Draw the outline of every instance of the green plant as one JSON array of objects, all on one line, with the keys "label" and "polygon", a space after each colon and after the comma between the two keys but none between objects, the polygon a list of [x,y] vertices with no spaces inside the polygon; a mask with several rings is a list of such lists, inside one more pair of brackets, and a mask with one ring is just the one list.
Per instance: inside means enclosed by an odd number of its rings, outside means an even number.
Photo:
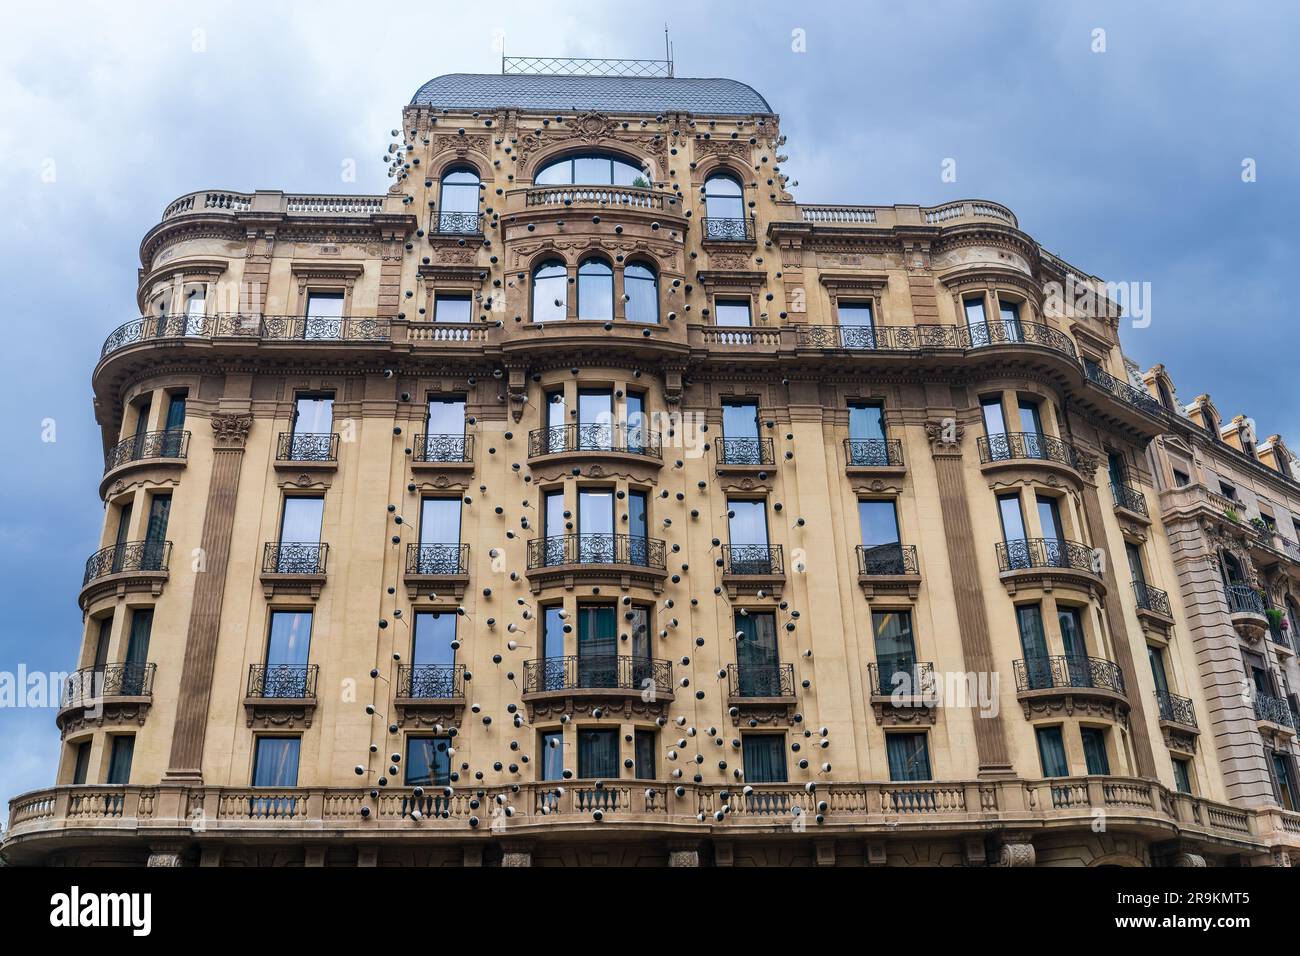
[{"label": "green plant", "polygon": [[1233,509],[1229,508],[1224,510],[1223,514],[1226,519],[1234,523],[1240,523],[1240,515]]},{"label": "green plant", "polygon": [[639,188],[650,188],[651,184],[644,176],[636,176],[632,182],[632,186]]},{"label": "green plant", "polygon": [[1282,609],[1276,608],[1266,608],[1266,614],[1272,626],[1277,627],[1282,625],[1284,613]]}]

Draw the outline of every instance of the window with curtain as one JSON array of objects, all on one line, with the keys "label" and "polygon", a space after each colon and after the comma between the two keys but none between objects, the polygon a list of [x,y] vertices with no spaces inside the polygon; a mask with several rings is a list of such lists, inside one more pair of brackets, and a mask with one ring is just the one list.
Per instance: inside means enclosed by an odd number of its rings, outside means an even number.
[{"label": "window with curtain", "polygon": [[849,415],[849,465],[890,465],[887,447],[883,404],[872,402],[868,403],[850,403],[848,407]]},{"label": "window with curtain", "polygon": [[841,345],[846,348],[875,349],[874,320],[874,310],[872,302],[868,300],[856,301],[837,300],[836,305],[837,316],[839,321]]},{"label": "window with curtain", "polygon": [[910,611],[898,610],[894,611],[877,611],[872,613],[873,630],[880,685],[878,691],[882,694],[893,694],[896,690],[902,693],[914,695],[920,693],[919,678],[916,667],[916,656]]},{"label": "window with curtain", "polygon": [[134,735],[117,735],[110,737],[111,743],[109,768],[106,783],[113,785],[129,785],[135,739]]},{"label": "window with curtain", "polygon": [[253,780],[251,784],[255,787],[297,787],[301,738],[297,737],[258,737],[256,741]]},{"label": "window with curtain", "polygon": [[300,698],[305,697],[312,622],[312,611],[272,611],[265,663],[267,669],[261,694],[266,697]]},{"label": "window with curtain", "polygon": [[541,780],[563,780],[564,761],[563,744],[563,736],[560,731],[542,733],[540,737],[541,758],[538,762]]},{"label": "window with curtain", "polygon": [[658,323],[659,316],[657,274],[652,267],[642,263],[628,263],[624,269],[625,314],[628,321],[649,324]]},{"label": "window with curtain", "polygon": [[609,321],[613,320],[613,271],[609,264],[602,259],[596,258],[588,258],[581,263],[578,270],[578,292],[577,307],[579,319]]},{"label": "window with curtain", "polygon": [[1053,683],[1041,608],[1038,604],[1016,605],[1016,616],[1029,689],[1042,689],[1051,687]]},{"label": "window with curtain", "polygon": [[578,676],[581,688],[611,688],[617,686],[617,635],[616,608],[612,605],[583,605],[578,608]]},{"label": "window with curtain", "polygon": [[891,781],[922,781],[931,779],[927,737],[922,733],[891,733],[886,735],[888,761]]},{"label": "window with curtain", "polygon": [[787,782],[787,772],[783,736],[774,734],[744,734],[742,738],[742,747],[745,781],[750,784]]},{"label": "window with curtain", "polygon": [[618,743],[618,732],[613,729],[580,729],[577,734],[578,748],[578,776],[583,779],[617,778],[619,774]]},{"label": "window with curtain", "polygon": [[404,781],[407,786],[445,786],[450,784],[451,760],[451,738],[445,736],[408,738],[406,760],[404,771]]},{"label": "window with curtain", "polygon": [[563,262],[559,260],[548,260],[537,267],[533,273],[532,308],[532,318],[534,322],[561,321],[567,318],[568,284],[567,271]]},{"label": "window with curtain", "polygon": [[1087,771],[1091,775],[1109,775],[1110,768],[1106,744],[1105,730],[1095,727],[1080,727],[1080,733]]},{"label": "window with curtain", "polygon": [[1069,775],[1069,767],[1063,742],[1062,729],[1058,726],[1037,728],[1036,733],[1042,771],[1044,777],[1063,777]]},{"label": "window with curtain", "polygon": [[434,322],[467,323],[472,322],[472,297],[467,293],[437,293],[434,300]]},{"label": "window with curtain", "polygon": [[635,774],[638,779],[647,780],[656,779],[656,732],[649,730],[636,730],[634,738],[635,758]]},{"label": "window with curtain", "polygon": [[[121,694],[128,696],[135,696],[143,693],[146,674],[154,612],[152,608],[137,608],[132,611],[130,631],[124,668],[121,677]],[[105,691],[112,690],[106,687]]]},{"label": "window with curtain", "polygon": [[744,614],[737,611],[734,616],[738,683],[741,696],[770,697],[782,696],[775,616],[773,612],[751,612]]},{"label": "window with curtain", "polygon": [[750,302],[746,299],[719,299],[715,301],[714,310],[715,325],[730,327],[748,327],[752,325]]},{"label": "window with curtain", "polygon": [[1092,686],[1088,652],[1083,625],[1082,612],[1078,607],[1064,606],[1058,603],[1057,609],[1058,621],[1064,654],[1067,660],[1071,686],[1082,687]]}]

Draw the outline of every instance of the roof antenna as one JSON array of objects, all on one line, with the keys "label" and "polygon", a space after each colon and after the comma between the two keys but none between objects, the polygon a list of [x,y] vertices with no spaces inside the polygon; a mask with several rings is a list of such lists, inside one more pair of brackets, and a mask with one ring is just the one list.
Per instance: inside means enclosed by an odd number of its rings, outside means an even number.
[{"label": "roof antenna", "polygon": [[665,33],[665,51],[668,68],[668,78],[674,78],[674,68],[671,43],[670,44],[668,25],[665,21],[664,35]]}]

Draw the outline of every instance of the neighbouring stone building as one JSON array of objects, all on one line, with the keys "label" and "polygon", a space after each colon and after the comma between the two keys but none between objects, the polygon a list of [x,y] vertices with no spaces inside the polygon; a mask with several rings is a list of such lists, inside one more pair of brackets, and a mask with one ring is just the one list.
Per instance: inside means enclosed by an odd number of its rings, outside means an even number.
[{"label": "neighbouring stone building", "polygon": [[[1261,611],[1224,604],[1239,579],[1284,609],[1300,499],[1279,440],[1246,457],[1239,427],[1220,440],[1179,410],[1159,369],[1144,390],[1124,361],[1112,308],[1076,313],[1046,291],[1100,283],[1040,247],[1006,207],[985,200],[896,206],[804,205],[790,195],[778,117],[753,88],[727,79],[501,73],[439,76],[416,91],[389,152],[395,184],[384,196],[198,191],[172,202],[140,244],[139,316],[110,334],[92,380],[106,454],[102,548],[86,563],[83,648],[57,716],[64,747],[56,786],[14,799],[3,851],[12,863],[198,865],[1248,865],[1286,861],[1300,826],[1273,774],[1292,760],[1291,648]],[[1284,529],[1268,539],[1246,520],[1258,494]],[[1241,684],[1258,661],[1272,704],[1246,704]],[[1227,520],[1212,480],[1232,481],[1245,504]]]}]

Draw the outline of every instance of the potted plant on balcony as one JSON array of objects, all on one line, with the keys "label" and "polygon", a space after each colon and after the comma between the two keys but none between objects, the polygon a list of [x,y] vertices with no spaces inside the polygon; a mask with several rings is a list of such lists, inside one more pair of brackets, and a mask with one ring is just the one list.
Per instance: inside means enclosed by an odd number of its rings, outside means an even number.
[{"label": "potted plant on balcony", "polygon": [[1223,516],[1228,520],[1234,523],[1240,523],[1240,516],[1236,510],[1231,508],[1226,508],[1223,512]]},{"label": "potted plant on balcony", "polygon": [[1262,535],[1268,533],[1268,526],[1261,517],[1254,517],[1249,520],[1249,524],[1259,533]]},{"label": "potted plant on balcony", "polygon": [[1277,631],[1286,629],[1286,623],[1284,613],[1282,609],[1273,607],[1268,607],[1265,612],[1269,620],[1271,629]]}]

